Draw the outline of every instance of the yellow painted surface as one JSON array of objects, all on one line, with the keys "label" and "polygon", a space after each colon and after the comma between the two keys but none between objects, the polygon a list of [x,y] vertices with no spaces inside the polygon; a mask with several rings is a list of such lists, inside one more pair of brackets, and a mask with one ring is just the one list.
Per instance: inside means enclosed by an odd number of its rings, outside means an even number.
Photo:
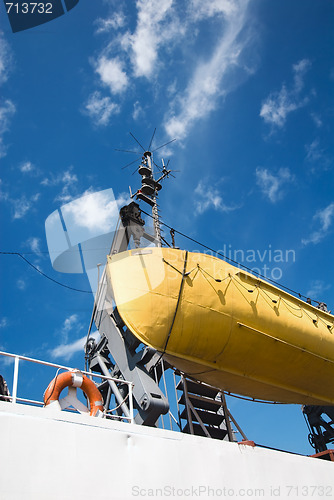
[{"label": "yellow painted surface", "polygon": [[[127,326],[139,340],[165,354],[166,359],[176,367],[197,379],[227,391],[265,400],[305,404],[334,404],[334,317],[330,314],[319,310],[272,285],[219,259],[208,255],[167,248],[147,248],[124,252],[108,258],[107,274],[120,315]],[[185,277],[183,274],[186,255]]]}]

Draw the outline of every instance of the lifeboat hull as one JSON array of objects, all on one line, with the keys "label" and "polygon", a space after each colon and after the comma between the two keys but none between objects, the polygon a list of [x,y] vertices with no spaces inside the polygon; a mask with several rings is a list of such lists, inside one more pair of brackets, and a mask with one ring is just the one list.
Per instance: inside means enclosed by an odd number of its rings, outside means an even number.
[{"label": "lifeboat hull", "polygon": [[167,248],[146,248],[127,251],[107,258],[107,279],[120,315],[126,325],[141,342],[158,350],[172,365],[194,378],[226,391],[258,399],[289,403],[323,405],[334,404],[334,337],[333,316],[312,306],[276,287],[213,256]]}]

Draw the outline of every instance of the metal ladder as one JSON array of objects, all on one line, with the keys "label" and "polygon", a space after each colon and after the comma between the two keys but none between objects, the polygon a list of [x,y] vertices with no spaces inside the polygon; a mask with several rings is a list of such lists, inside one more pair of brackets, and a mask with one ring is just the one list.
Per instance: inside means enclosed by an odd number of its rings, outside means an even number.
[{"label": "metal ladder", "polygon": [[[180,375],[180,379],[176,386],[176,390],[181,393],[178,402],[178,413],[182,432],[221,440],[236,441],[235,433],[238,432],[242,435],[243,439],[247,439],[240,427],[230,413],[227,407],[225,395],[216,388],[189,378],[181,373],[175,372]],[[236,432],[232,427],[232,422],[237,430]]]}]

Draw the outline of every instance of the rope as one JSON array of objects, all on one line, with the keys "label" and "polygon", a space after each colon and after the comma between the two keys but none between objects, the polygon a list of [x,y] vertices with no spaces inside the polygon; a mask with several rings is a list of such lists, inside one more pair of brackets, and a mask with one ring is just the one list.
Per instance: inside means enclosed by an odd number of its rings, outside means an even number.
[{"label": "rope", "polygon": [[187,276],[186,269],[187,262],[188,256],[188,251],[186,251],[185,254],[184,264],[182,276],[180,286],[177,302],[173,317],[170,328],[168,333],[163,351],[160,355],[157,361],[151,369],[151,372],[158,365],[166,351],[167,346],[170,338],[175,321],[180,302],[183,289],[184,285],[185,277]]},{"label": "rope", "polygon": [[[280,287],[301,298],[307,299],[308,297],[274,280],[269,278],[254,270],[238,262],[233,259],[228,257],[221,252],[218,251],[181,232],[173,228],[166,223],[160,221],[160,223],[181,236],[206,249],[213,253],[222,257],[226,260],[244,269],[253,274],[255,274],[259,277]],[[148,213],[141,209],[141,212],[150,217],[153,218],[151,214]],[[312,299],[312,301],[319,304],[319,301]]]}]

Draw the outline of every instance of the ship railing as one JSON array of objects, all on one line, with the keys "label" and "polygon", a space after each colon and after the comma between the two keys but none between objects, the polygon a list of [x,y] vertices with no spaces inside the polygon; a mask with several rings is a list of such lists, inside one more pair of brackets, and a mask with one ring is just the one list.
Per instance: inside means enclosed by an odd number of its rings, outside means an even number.
[{"label": "ship railing", "polygon": [[[0,395],[0,399],[6,400],[14,404],[19,403],[41,406],[44,406],[44,402],[36,400],[24,398],[18,396],[18,386],[20,361],[25,361],[54,368],[61,370],[71,371],[75,368],[32,358],[26,356],[9,353],[0,350],[0,356],[13,359],[14,363],[12,383],[12,395]],[[128,387],[128,393],[126,397],[128,401],[129,411],[129,415],[110,414],[110,412],[105,412],[105,417],[128,422],[134,423],[133,387],[133,383],[125,380],[120,381]],[[119,379],[104,375],[90,372],[81,369],[80,372],[88,376],[92,380],[96,378],[103,380],[109,380],[119,384]],[[75,411],[74,409],[68,408],[69,411]]]}]

